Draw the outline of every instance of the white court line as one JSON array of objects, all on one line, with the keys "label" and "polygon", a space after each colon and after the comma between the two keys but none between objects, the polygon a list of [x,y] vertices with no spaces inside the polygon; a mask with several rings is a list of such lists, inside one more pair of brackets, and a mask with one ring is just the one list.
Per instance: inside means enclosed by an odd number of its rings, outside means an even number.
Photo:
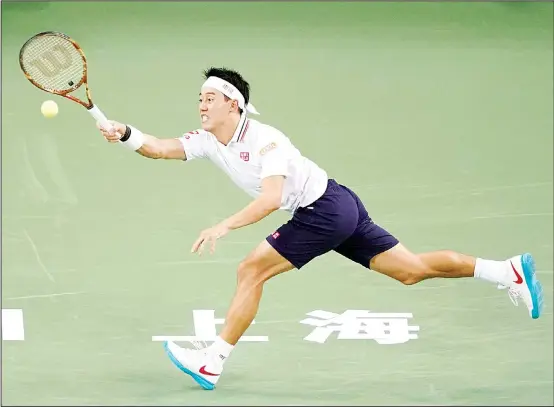
[{"label": "white court line", "polygon": [[32,239],[26,230],[25,228],[23,231],[33,250],[36,258],[40,266],[46,275],[47,275],[51,282],[55,282],[55,280],[51,273],[48,270],[42,261],[38,252],[37,248]]},{"label": "white court line", "polygon": [[550,212],[541,212],[537,213],[530,213],[508,214],[496,214],[484,216],[477,216],[470,218],[473,219],[487,219],[498,218],[519,217],[541,216],[553,216],[554,214],[554,213]]},{"label": "white court line", "polygon": [[158,262],[154,264],[157,266],[160,265],[176,265],[199,264],[216,264],[233,263],[237,263],[243,260],[243,258],[234,258],[232,259],[217,259],[211,260],[207,259],[191,260],[169,261]]},{"label": "white court line", "polygon": [[552,185],[552,182],[538,182],[534,183],[521,184],[507,185],[498,185],[494,186],[477,188],[469,189],[462,189],[447,191],[432,193],[428,194],[424,194],[414,198],[423,198],[438,197],[455,194],[476,194],[484,192],[497,191],[509,189],[542,187],[540,186]]},{"label": "white court line", "polygon": [[[459,193],[477,193],[491,191],[495,191],[507,189],[528,188],[539,187],[548,185],[552,185],[552,181],[543,181],[539,182],[520,184],[500,185],[496,185],[485,187],[481,187],[461,189],[457,189],[421,195],[419,198],[426,197],[440,196]],[[395,184],[394,182],[383,184],[375,184],[373,185],[365,184],[354,185],[350,187],[355,190],[358,189],[362,190],[363,189],[410,189],[425,188],[436,189],[451,185],[459,185],[459,183],[449,181],[447,182],[439,182],[432,184]]]},{"label": "white court line", "polygon": [[[202,341],[212,341],[216,338],[203,338],[195,336],[153,336],[151,340],[155,342],[162,341],[172,341],[176,342],[183,341],[181,342]],[[244,336],[239,339],[239,342],[269,342],[268,336]]]},{"label": "white court line", "polygon": [[550,212],[539,212],[535,213],[501,214],[482,215],[480,216],[457,217],[451,216],[440,218],[433,217],[425,218],[411,218],[403,220],[393,216],[385,214],[382,216],[382,220],[377,223],[386,224],[401,224],[405,225],[420,224],[424,223],[429,224],[461,223],[474,221],[477,220],[482,220],[500,218],[530,217],[549,216],[553,216],[554,213]]},{"label": "white court line", "polygon": [[42,298],[46,298],[62,296],[63,296],[83,294],[86,292],[66,292],[64,293],[44,294],[40,295],[36,295],[22,296],[16,297],[4,298],[4,300],[14,300],[27,299]]},{"label": "white court line", "polygon": [[538,274],[552,274],[553,272],[553,270],[535,270],[535,273]]}]

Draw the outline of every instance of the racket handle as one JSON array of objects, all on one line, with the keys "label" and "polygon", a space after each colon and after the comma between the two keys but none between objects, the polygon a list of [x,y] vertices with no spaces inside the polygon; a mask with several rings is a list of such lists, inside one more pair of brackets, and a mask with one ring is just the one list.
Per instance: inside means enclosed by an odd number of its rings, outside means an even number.
[{"label": "racket handle", "polygon": [[107,118],[103,113],[97,106],[93,105],[88,111],[94,118],[105,130],[109,130],[113,128],[113,127],[109,122]]}]

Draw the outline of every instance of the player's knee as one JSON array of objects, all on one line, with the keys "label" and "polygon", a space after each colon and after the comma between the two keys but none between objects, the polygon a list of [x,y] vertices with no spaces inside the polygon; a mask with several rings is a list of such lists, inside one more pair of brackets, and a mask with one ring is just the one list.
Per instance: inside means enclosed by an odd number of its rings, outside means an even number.
[{"label": "player's knee", "polygon": [[237,283],[240,285],[255,285],[263,283],[264,279],[263,274],[263,270],[257,262],[249,259],[244,259],[246,260],[241,261],[237,269]]}]

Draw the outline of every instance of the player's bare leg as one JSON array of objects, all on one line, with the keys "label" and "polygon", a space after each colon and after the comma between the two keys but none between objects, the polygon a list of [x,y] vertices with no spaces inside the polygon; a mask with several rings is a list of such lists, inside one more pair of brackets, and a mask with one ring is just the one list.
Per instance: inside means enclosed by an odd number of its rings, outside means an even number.
[{"label": "player's bare leg", "polygon": [[263,284],[269,279],[279,274],[293,269],[294,267],[289,261],[284,258],[271,246],[264,240],[259,245],[239,266],[237,272],[237,285],[236,292],[226,316],[225,324],[221,332],[220,337],[226,342],[230,344],[235,345],[250,325],[258,311],[259,304],[262,296]]},{"label": "player's bare leg", "polygon": [[189,375],[204,388],[210,390],[214,388],[222,372],[224,362],[229,356],[237,342],[251,324],[257,313],[263,290],[263,284],[270,278],[294,268],[292,264],[284,258],[264,239],[240,264],[237,271],[237,285],[236,292],[226,316],[225,323],[220,335],[215,340],[213,344],[207,348],[195,350],[181,348],[170,341],[165,344],[166,351],[173,362],[178,368]]},{"label": "player's bare leg", "polygon": [[474,257],[448,250],[416,254],[411,252],[400,243],[393,248],[374,257],[370,262],[369,268],[408,285],[414,284],[430,278],[454,278],[473,277],[494,283],[509,290],[511,299],[517,306],[517,298],[522,298],[526,305],[532,318],[539,318],[543,300],[542,286],[536,278],[534,268],[534,262],[530,254],[526,254],[503,261],[488,260]]},{"label": "player's bare leg", "polygon": [[419,254],[414,254],[400,243],[391,249],[374,257],[370,263],[370,268],[399,281],[407,285],[411,285],[430,278],[453,278],[472,277],[474,273],[476,258],[448,250],[431,252]]}]

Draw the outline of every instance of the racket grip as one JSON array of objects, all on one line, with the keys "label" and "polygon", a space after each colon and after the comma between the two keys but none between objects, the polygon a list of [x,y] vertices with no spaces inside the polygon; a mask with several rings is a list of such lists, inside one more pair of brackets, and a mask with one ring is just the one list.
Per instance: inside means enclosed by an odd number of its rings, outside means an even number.
[{"label": "racket grip", "polygon": [[113,128],[113,127],[109,122],[107,118],[104,114],[97,106],[93,105],[88,111],[94,118],[105,130],[109,130]]}]

